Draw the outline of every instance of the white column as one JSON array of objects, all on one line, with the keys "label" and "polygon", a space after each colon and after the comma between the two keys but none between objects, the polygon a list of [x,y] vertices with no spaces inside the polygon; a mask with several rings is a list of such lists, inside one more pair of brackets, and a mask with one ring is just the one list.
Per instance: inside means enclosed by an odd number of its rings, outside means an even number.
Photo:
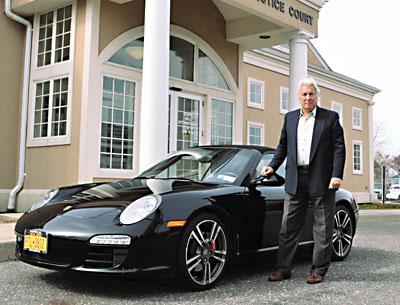
[{"label": "white column", "polygon": [[144,52],[142,82],[141,107],[140,119],[139,160],[139,168],[140,172],[151,166],[154,162],[158,161],[167,154],[168,128],[168,105],[169,71],[169,47],[170,25],[170,0],[146,0],[145,9],[144,40]]},{"label": "white column", "polygon": [[375,153],[373,139],[373,105],[375,104],[372,100],[368,102],[368,129],[369,151],[369,186],[370,202],[372,202],[376,200],[374,190],[374,161]]},{"label": "white column", "polygon": [[300,80],[307,77],[307,60],[308,40],[311,37],[304,32],[298,32],[289,39],[290,55],[289,85],[289,109],[292,110],[300,107],[298,99],[298,89],[297,87]]}]

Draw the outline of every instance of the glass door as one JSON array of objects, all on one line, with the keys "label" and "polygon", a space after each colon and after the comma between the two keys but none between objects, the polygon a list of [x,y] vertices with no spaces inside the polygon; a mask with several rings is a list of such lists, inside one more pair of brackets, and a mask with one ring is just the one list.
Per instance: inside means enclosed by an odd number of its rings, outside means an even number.
[{"label": "glass door", "polygon": [[169,131],[168,152],[172,152],[178,150],[199,145],[200,144],[201,130],[201,115],[202,97],[191,95],[179,92],[171,91],[169,98]]}]

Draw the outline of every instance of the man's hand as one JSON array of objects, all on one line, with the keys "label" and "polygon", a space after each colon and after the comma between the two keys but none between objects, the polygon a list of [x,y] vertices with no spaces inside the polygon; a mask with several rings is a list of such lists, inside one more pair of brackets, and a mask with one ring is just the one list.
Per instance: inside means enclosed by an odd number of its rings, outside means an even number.
[{"label": "man's hand", "polygon": [[274,173],[274,169],[271,167],[266,166],[265,168],[264,166],[261,172],[262,177],[263,176],[267,176],[273,173]]},{"label": "man's hand", "polygon": [[336,189],[340,188],[341,184],[341,181],[343,181],[339,178],[331,178],[330,185],[329,184],[329,189]]}]

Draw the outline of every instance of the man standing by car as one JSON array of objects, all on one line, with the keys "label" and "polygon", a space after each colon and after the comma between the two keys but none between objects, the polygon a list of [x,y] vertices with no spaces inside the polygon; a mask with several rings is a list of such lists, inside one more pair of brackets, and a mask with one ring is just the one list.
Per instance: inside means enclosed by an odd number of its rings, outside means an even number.
[{"label": "man standing by car", "polygon": [[284,212],[279,237],[279,248],[277,258],[277,270],[269,276],[269,281],[279,281],[291,278],[291,264],[297,248],[308,205],[311,203],[313,212],[313,228],[314,246],[311,270],[307,278],[307,283],[314,284],[322,282],[330,264],[335,210],[335,190],[340,187],[343,174],[345,159],[345,146],[342,127],[339,122],[338,113],[316,106],[321,92],[313,78],[303,79],[299,84],[298,94],[301,108],[287,113],[285,117],[278,146],[274,156],[269,165],[262,170],[262,175],[266,176],[275,172],[287,157],[286,171]]}]

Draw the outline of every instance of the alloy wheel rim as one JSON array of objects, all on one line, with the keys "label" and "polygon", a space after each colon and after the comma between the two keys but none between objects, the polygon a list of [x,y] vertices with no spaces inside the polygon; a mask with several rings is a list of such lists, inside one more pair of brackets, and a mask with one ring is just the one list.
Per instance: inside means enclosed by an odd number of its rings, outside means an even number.
[{"label": "alloy wheel rim", "polygon": [[196,225],[191,232],[186,245],[185,260],[187,271],[193,281],[200,285],[206,285],[215,281],[221,273],[226,261],[227,249],[227,245],[225,233],[222,227],[215,220],[205,220]]},{"label": "alloy wheel rim", "polygon": [[353,235],[353,227],[351,218],[348,212],[344,210],[340,210],[335,213],[334,219],[334,228],[332,244],[333,244],[333,249],[335,253],[338,257],[343,257],[347,255],[350,250],[352,245]]}]

